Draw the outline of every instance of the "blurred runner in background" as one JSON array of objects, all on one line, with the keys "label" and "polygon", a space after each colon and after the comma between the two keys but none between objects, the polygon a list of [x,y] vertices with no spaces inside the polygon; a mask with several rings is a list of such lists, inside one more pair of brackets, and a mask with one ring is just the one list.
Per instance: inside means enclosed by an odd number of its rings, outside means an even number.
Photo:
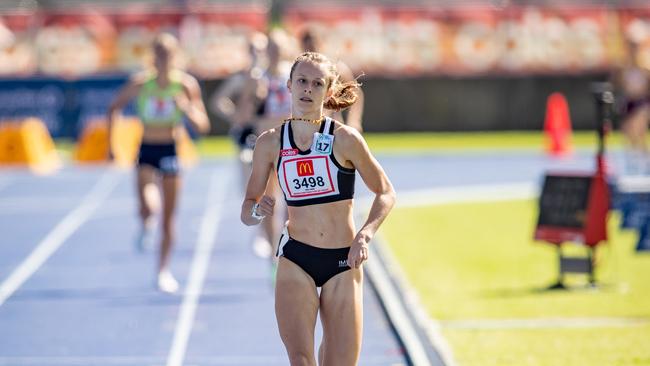
[{"label": "blurred runner in background", "polygon": [[650,93],[649,70],[643,67],[639,61],[639,48],[637,42],[630,39],[627,43],[627,55],[622,66],[614,72],[613,81],[619,95],[618,102],[619,102],[620,126],[626,140],[624,160],[624,174],[631,175],[650,174],[650,159],[646,139],[650,117]]},{"label": "blurred runner in background", "polygon": [[175,62],[179,52],[178,40],[173,36],[164,32],[155,38],[152,48],[154,58],[153,69],[134,75],[125,87],[121,89],[108,110],[109,136],[114,122],[128,102],[135,99],[138,115],[144,127],[143,135],[137,163],[137,188],[141,226],[140,234],[135,243],[141,250],[153,240],[154,215],[159,207],[160,195],[158,186],[162,187],[162,235],[160,243],[158,270],[156,284],[159,290],[168,293],[176,292],[179,286],[169,269],[170,256],[174,239],[174,216],[181,184],[179,162],[176,150],[176,141],[184,126],[183,121],[185,117],[195,129],[202,133],[208,133],[210,126],[198,83],[195,78],[177,68]]},{"label": "blurred runner in background", "polygon": [[[295,56],[295,41],[283,29],[275,29],[269,32],[266,53],[267,64],[265,70],[259,75],[252,75],[246,82],[237,105],[248,115],[253,111],[252,122],[253,133],[256,137],[266,130],[280,125],[282,121],[291,115],[291,95],[287,86],[291,65],[291,58]],[[280,234],[280,230],[286,217],[286,209],[279,207],[279,214],[264,221],[262,225],[264,236],[254,240],[253,247],[257,255],[271,258],[271,275],[274,280],[278,260],[273,256]],[[276,177],[270,175],[266,190],[266,194],[280,201],[281,195]]]},{"label": "blurred runner in background", "polygon": [[252,151],[257,137],[254,124],[257,107],[254,103],[244,103],[242,95],[247,85],[252,80],[259,80],[266,69],[266,53],[268,42],[267,36],[260,32],[254,32],[248,38],[249,63],[247,67],[239,72],[233,74],[224,81],[214,93],[210,103],[214,112],[230,124],[230,134],[239,149],[239,158],[242,170],[242,186],[246,182],[250,173],[250,163],[252,159]]}]

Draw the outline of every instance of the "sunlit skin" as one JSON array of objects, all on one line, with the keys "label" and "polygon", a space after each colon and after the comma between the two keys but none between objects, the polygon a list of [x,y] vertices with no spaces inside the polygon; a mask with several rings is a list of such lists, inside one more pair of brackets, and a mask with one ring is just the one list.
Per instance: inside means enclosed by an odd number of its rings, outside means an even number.
[{"label": "sunlit skin", "polygon": [[[352,269],[338,274],[324,284],[319,297],[313,279],[294,263],[280,256],[276,282],[276,314],[280,334],[287,351],[291,365],[317,365],[314,353],[314,329],[317,315],[319,311],[323,328],[323,340],[319,349],[319,365],[357,365],[360,351],[363,319],[362,306],[362,264],[368,257],[368,244],[394,204],[395,196],[392,186],[381,167],[371,154],[364,140],[356,130],[337,122],[334,131],[334,156],[346,168],[355,168],[368,187],[376,195],[367,220],[358,232],[355,227],[353,217],[353,200],[346,200],[298,207],[288,206],[288,231],[292,238],[316,247],[325,248],[337,248],[350,247],[348,262]],[[299,119],[291,122],[294,139],[299,149],[306,150],[311,146],[314,133],[318,131],[319,125],[306,121],[318,119],[322,116],[324,100],[332,95],[332,77],[322,65],[311,62],[300,62],[296,67],[288,84],[292,97],[292,118]],[[241,212],[241,220],[249,226],[261,222],[250,215],[254,203],[260,203],[257,212],[268,216],[273,215],[275,202],[272,197],[264,195],[267,180],[275,171],[280,148],[280,128],[275,128],[266,132],[259,137],[254,153],[253,166]]]}]

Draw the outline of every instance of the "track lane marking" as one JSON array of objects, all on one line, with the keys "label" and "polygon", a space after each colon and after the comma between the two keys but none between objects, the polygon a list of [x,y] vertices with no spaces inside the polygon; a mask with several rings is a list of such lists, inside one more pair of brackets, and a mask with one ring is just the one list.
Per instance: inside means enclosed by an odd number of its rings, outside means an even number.
[{"label": "track lane marking", "polygon": [[168,366],[182,366],[184,360],[187,347],[194,321],[197,307],[209,265],[211,254],[216,238],[223,209],[225,196],[229,185],[229,181],[219,183],[219,176],[227,176],[216,170],[211,176],[209,184],[209,190],[206,202],[206,207],[202,219],[195,252],[193,257],[187,286],[183,296],[183,300],[180,308],[178,321],[174,332],[174,336],[166,364]]},{"label": "track lane marking", "polygon": [[107,171],[98,181],[87,195],[83,198],[82,203],[61,220],[57,225],[36,247],[30,254],[0,285],[0,307],[13,295],[13,293],[17,290],[40,268],[83,223],[87,221],[100,204],[107,198],[122,176],[111,171]]}]

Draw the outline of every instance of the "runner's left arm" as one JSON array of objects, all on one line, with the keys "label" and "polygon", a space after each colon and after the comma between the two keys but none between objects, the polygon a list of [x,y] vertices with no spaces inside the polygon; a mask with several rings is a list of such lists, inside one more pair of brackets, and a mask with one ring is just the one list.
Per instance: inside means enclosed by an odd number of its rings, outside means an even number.
[{"label": "runner's left arm", "polygon": [[353,268],[358,268],[368,257],[368,244],[374,236],[379,227],[395,204],[396,196],[394,189],[389,179],[381,166],[371,153],[364,139],[358,131],[345,126],[344,138],[339,140],[346,141],[342,144],[344,149],[346,159],[352,163],[359,173],[365,184],[375,195],[371,208],[366,221],[356,235],[352,244],[348,259],[349,265]]},{"label": "runner's left arm", "polygon": [[195,78],[189,75],[185,75],[183,82],[183,85],[185,93],[177,97],[176,102],[178,106],[186,116],[193,127],[202,134],[208,133],[210,129],[210,125],[205,106],[202,99],[200,86]]},{"label": "runner's left arm", "polygon": [[240,218],[243,223],[248,226],[259,224],[262,220],[253,216],[253,211],[260,216],[272,216],[276,199],[268,195],[264,195],[270,175],[273,172],[275,160],[279,150],[279,139],[277,129],[272,129],[263,133],[258,137],[253,154],[252,170],[247,184],[246,191],[240,214]]}]

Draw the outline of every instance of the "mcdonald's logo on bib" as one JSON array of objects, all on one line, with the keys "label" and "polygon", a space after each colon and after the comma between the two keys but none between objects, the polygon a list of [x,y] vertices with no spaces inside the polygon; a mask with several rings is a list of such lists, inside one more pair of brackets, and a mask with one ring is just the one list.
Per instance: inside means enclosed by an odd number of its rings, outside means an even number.
[{"label": "mcdonald's logo on bib", "polygon": [[297,167],[296,166],[299,178],[300,177],[309,176],[313,176],[314,174],[313,160],[302,160],[297,162],[296,161]]}]

